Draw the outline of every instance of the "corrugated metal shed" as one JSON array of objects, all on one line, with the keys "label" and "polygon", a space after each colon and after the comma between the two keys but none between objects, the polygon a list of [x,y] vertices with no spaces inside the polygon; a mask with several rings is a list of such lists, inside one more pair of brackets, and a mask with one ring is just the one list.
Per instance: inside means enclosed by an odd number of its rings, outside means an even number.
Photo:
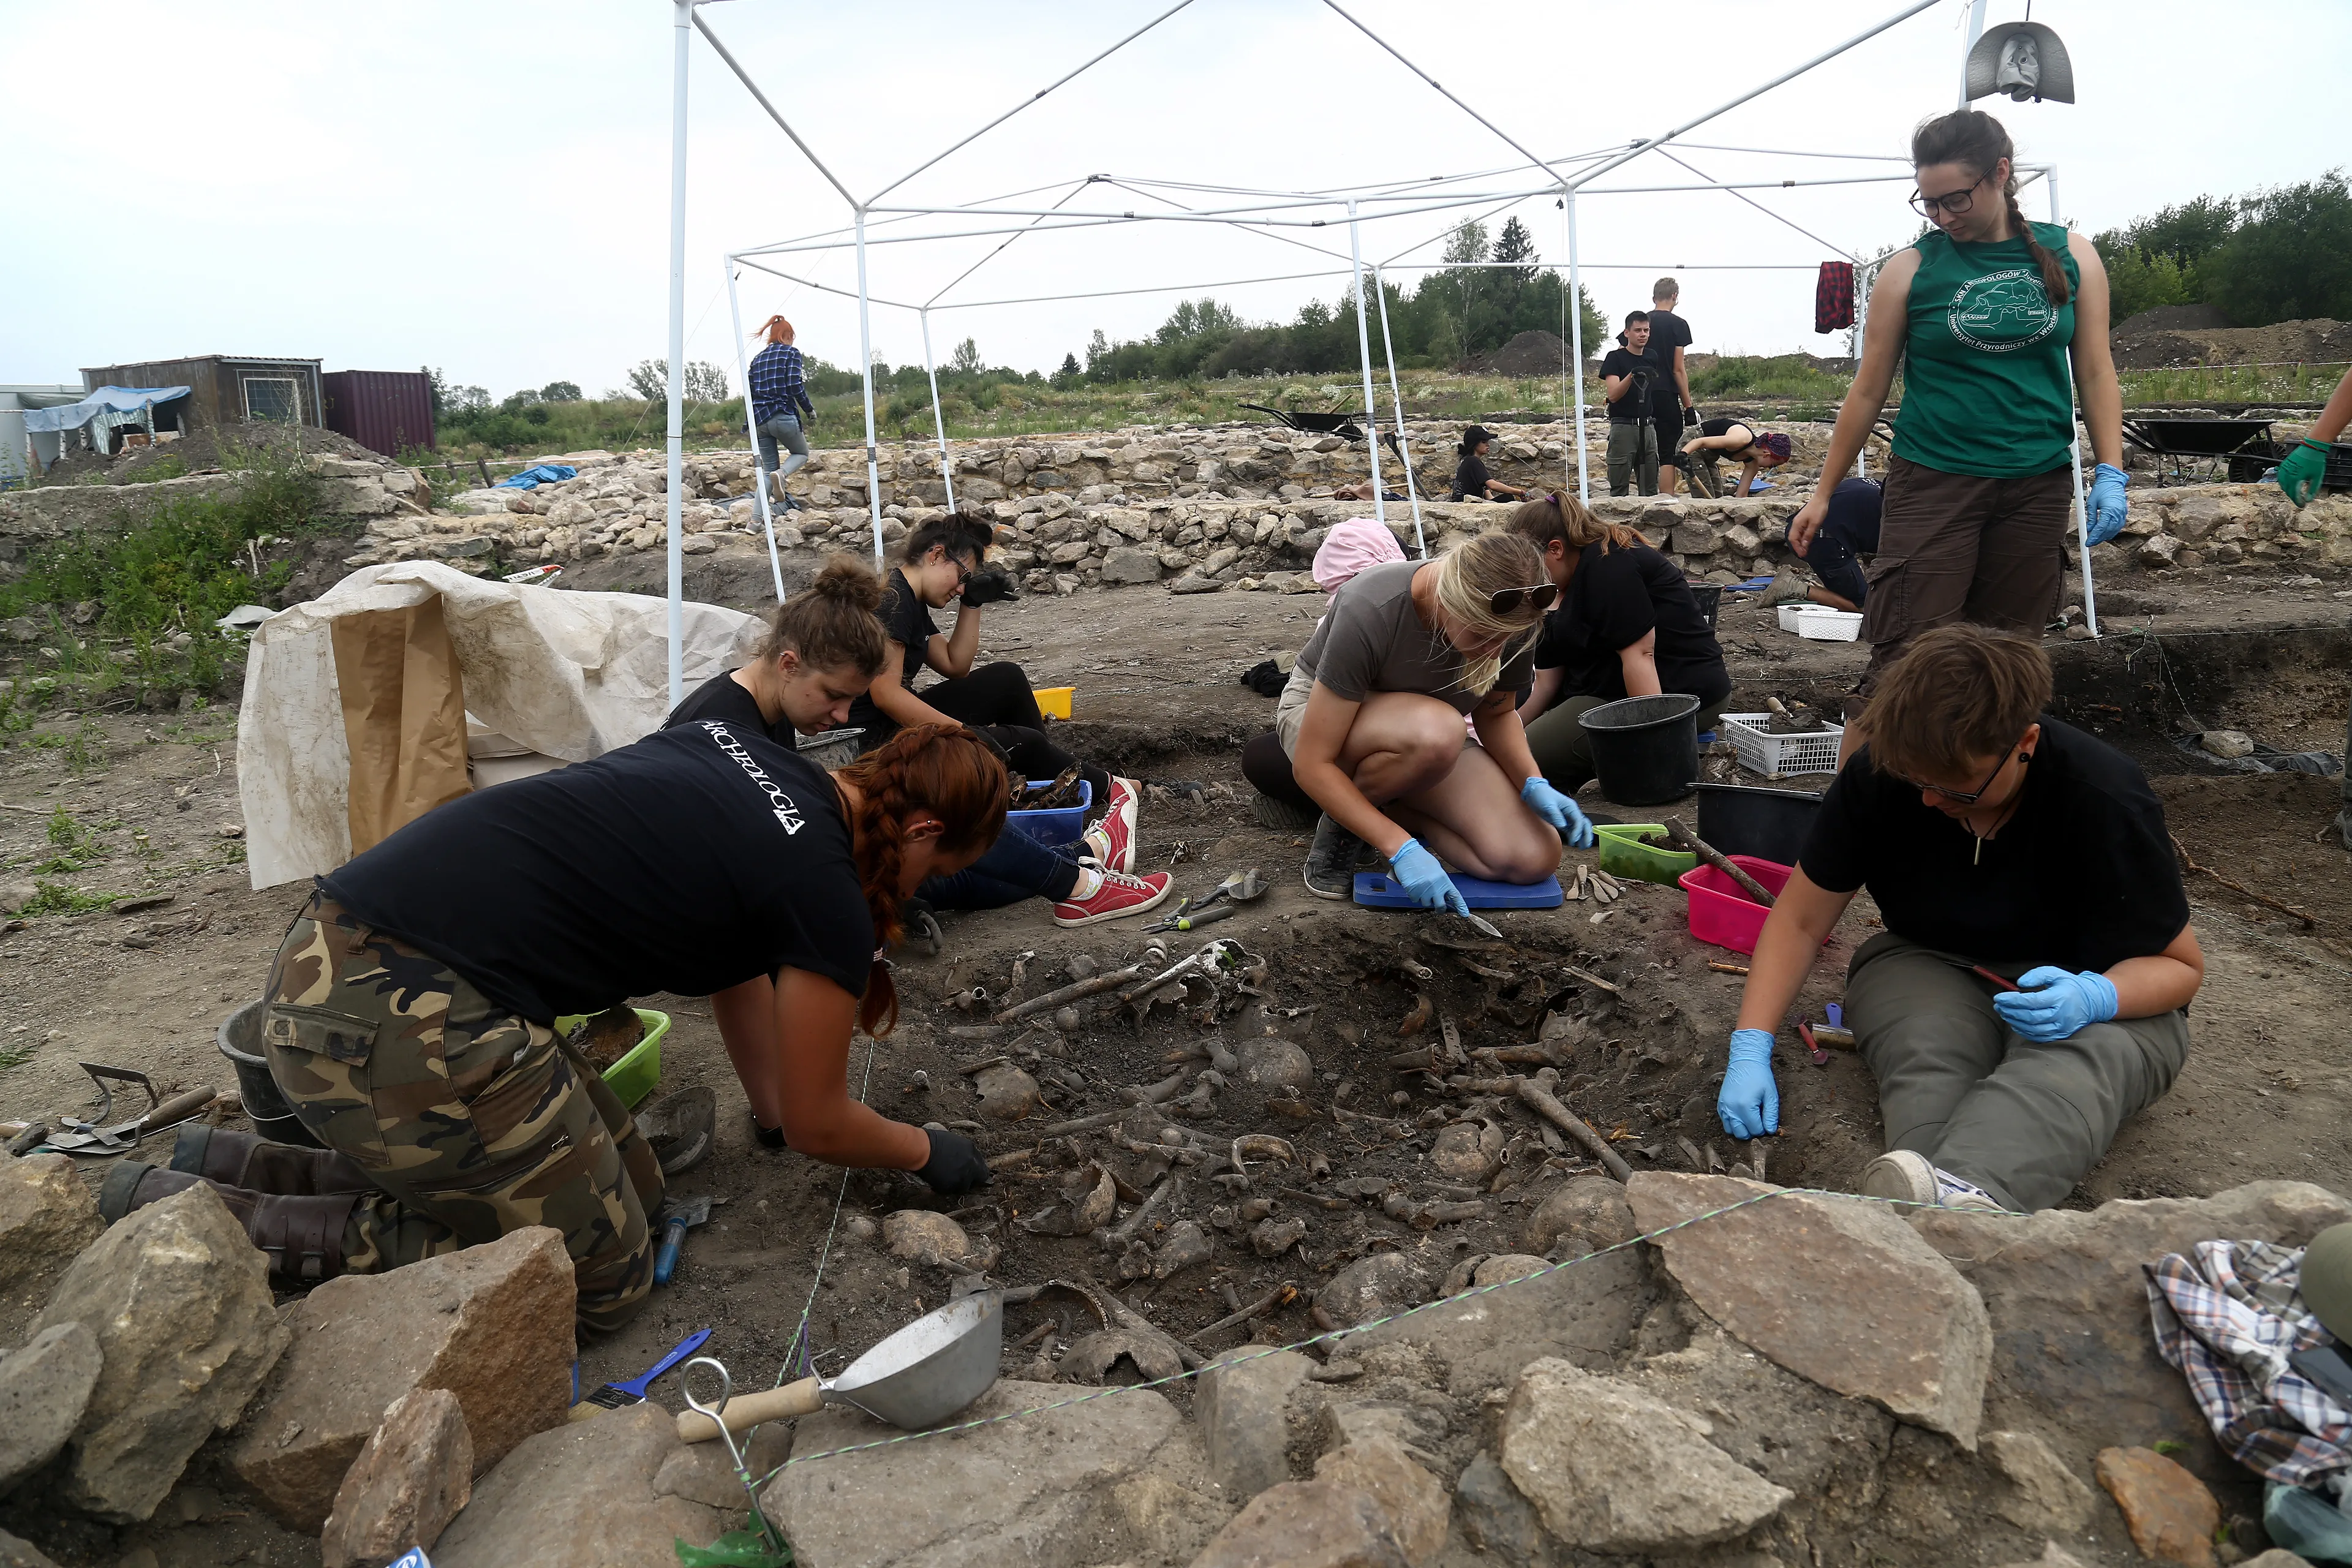
[{"label": "corrugated metal shed", "polygon": [[429,376],[420,372],[373,372],[352,370],[324,375],[325,426],[377,453],[394,458],[409,447],[434,447],[435,429]]},{"label": "corrugated metal shed", "polygon": [[192,388],[190,396],[172,410],[174,423],[165,424],[163,410],[159,410],[159,428],[194,427],[268,418],[323,426],[323,389],[320,360],[208,355],[182,359],[82,369],[86,391],[103,385],[143,386],[185,384]]}]

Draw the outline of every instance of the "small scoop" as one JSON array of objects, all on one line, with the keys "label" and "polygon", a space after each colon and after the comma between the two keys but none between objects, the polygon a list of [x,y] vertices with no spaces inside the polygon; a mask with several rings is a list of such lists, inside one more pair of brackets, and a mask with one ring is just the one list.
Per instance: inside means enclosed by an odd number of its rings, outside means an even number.
[{"label": "small scoop", "polygon": [[997,1381],[1003,1341],[1003,1310],[1002,1292],[992,1289],[966,1295],[915,1321],[875,1345],[830,1383],[814,1376],[774,1389],[727,1398],[715,1414],[692,1409],[677,1416],[677,1437],[691,1444],[718,1437],[721,1421],[730,1434],[764,1422],[812,1415],[826,1405],[854,1407],[888,1425],[909,1430],[934,1426],[968,1406]]}]

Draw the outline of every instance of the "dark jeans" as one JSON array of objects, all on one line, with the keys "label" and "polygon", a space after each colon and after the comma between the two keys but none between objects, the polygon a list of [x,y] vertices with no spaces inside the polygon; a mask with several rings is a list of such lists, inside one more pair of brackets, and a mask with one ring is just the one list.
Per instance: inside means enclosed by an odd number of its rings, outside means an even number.
[{"label": "dark jeans", "polygon": [[1016,829],[1007,827],[977,863],[959,873],[926,879],[918,888],[918,896],[939,909],[969,910],[1002,908],[1035,896],[1057,903],[1070,895],[1077,879],[1080,842],[1055,847],[1044,847]]},{"label": "dark jeans", "polygon": [[1823,586],[1859,608],[1866,604],[1868,590],[1867,579],[1851,543],[1825,525],[1815,536],[1805,560],[1814,570]]},{"label": "dark jeans", "polygon": [[1290,759],[1283,749],[1278,732],[1269,729],[1248,742],[1242,751],[1241,764],[1246,779],[1259,793],[1309,812],[1319,812],[1322,807],[1296,783]]}]

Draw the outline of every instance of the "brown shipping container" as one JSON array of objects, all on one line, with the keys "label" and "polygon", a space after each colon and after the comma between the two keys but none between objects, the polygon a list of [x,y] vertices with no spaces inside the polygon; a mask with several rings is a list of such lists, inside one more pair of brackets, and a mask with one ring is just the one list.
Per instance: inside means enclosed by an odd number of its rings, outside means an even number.
[{"label": "brown shipping container", "polygon": [[434,448],[436,440],[429,377],[418,372],[369,372],[353,370],[324,374],[325,426],[387,457],[395,458],[408,447]]},{"label": "brown shipping container", "polygon": [[321,425],[320,361],[207,354],[175,360],[83,368],[85,389],[110,384],[132,388],[184,384],[191,388],[189,398],[158,408],[158,428],[193,429],[256,419],[291,418],[304,425]]}]

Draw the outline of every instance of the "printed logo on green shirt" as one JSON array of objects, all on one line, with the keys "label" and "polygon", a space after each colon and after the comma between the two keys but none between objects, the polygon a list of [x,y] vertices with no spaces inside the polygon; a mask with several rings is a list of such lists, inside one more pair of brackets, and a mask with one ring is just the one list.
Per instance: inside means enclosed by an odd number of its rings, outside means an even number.
[{"label": "printed logo on green shirt", "polygon": [[2051,304],[2038,267],[2006,268],[1969,279],[1956,291],[1948,309],[1948,322],[1954,339],[1973,348],[1989,353],[2009,353],[2032,346],[2051,335],[2058,326],[2058,312]]}]

